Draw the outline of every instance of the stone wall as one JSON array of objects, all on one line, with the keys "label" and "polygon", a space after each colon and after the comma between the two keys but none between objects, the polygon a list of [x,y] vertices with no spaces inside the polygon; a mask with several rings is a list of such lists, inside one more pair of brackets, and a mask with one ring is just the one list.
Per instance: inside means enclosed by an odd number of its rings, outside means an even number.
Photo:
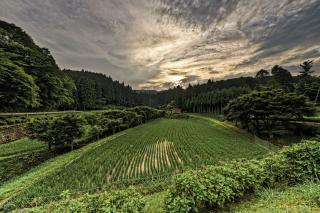
[{"label": "stone wall", "polygon": [[23,138],[27,136],[27,132],[24,127],[23,125],[13,125],[11,126],[4,126],[0,127],[0,144],[8,143],[9,142]]}]

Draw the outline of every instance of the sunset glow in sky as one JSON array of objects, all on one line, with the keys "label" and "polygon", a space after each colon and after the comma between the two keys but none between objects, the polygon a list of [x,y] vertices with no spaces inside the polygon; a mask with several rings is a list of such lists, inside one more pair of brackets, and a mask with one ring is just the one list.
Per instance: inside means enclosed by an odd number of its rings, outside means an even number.
[{"label": "sunset glow in sky", "polygon": [[36,43],[49,48],[61,68],[84,69],[109,75],[116,79],[131,84],[134,88],[153,89],[164,89],[180,84],[184,85],[201,82],[211,79],[219,79],[250,75],[262,68],[269,69],[276,64],[280,64],[293,71],[297,72],[297,67],[303,60],[310,59],[320,62],[320,0],[0,0],[0,19],[16,24],[26,30],[34,39]]}]

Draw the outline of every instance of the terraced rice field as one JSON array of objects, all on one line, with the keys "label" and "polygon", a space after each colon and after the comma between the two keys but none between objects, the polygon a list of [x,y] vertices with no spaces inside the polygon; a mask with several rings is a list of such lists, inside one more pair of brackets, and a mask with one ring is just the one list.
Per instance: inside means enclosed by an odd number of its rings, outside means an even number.
[{"label": "terraced rice field", "polygon": [[44,161],[50,157],[50,153],[47,152],[47,147],[45,143],[35,140],[26,139],[22,139],[16,141],[5,144],[0,145],[0,186],[10,179],[23,173],[27,171]]},{"label": "terraced rice field", "polygon": [[7,158],[13,157],[13,156],[25,154],[31,152],[42,150],[46,148],[46,147],[45,143],[35,140],[26,139],[22,139],[16,141],[5,144],[0,145],[0,160]]},{"label": "terraced rice field", "polygon": [[[83,191],[99,187],[103,187],[115,181],[123,181],[129,179],[140,179],[171,174],[181,171],[187,168],[196,168],[223,160],[239,158],[253,158],[261,156],[269,151],[268,148],[255,142],[252,136],[228,125],[213,119],[195,117],[188,119],[178,120],[160,119],[152,122],[120,133],[116,135],[98,142],[99,145],[90,144],[91,148],[84,147],[83,151],[78,149],[76,154],[70,153],[65,156],[73,154],[74,158],[69,156],[69,160],[64,162],[54,170],[45,175],[45,167],[41,168],[43,172],[42,177],[38,181],[34,181],[19,197],[39,197],[43,196],[56,195],[67,189],[71,191]],[[36,175],[38,169],[33,169]],[[59,157],[60,161],[64,156]],[[0,197],[2,196],[0,187]],[[29,175],[33,176],[32,171]],[[47,167],[51,167],[49,163]]]}]

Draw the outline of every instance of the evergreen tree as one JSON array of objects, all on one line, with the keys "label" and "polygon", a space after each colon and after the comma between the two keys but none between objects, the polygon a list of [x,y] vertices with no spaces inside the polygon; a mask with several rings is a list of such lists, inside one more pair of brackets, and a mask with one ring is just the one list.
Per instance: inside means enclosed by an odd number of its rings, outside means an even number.
[{"label": "evergreen tree", "polygon": [[300,76],[304,78],[310,77],[312,73],[315,73],[313,72],[315,71],[311,70],[313,66],[313,61],[309,60],[304,62],[299,66],[302,68],[302,71],[300,71]]}]

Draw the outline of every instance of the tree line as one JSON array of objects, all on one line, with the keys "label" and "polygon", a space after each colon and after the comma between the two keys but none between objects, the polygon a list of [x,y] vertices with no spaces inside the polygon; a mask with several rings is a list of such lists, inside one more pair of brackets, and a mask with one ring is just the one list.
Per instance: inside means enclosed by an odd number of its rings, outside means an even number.
[{"label": "tree line", "polygon": [[284,91],[306,96],[312,102],[319,105],[320,79],[312,75],[313,61],[305,61],[300,65],[301,71],[299,76],[292,76],[291,72],[278,65],[274,66],[270,71],[264,70],[258,71],[255,77],[243,77],[218,81],[208,80],[206,84],[189,85],[186,89],[180,86],[159,92],[147,92],[135,91],[129,86],[114,80],[106,75],[84,71],[60,70],[48,49],[38,47],[28,35],[20,28],[0,20],[0,112],[36,111],[65,110],[74,109],[83,110],[102,109],[108,105],[124,106],[129,107],[145,105],[155,107],[166,105],[174,101],[176,106],[187,112],[222,114],[223,110],[231,100],[255,90],[280,89]]},{"label": "tree line", "polygon": [[49,150],[64,150],[69,147],[72,151],[76,147],[80,147],[87,144],[126,129],[131,128],[155,119],[165,116],[165,111],[143,106],[141,107],[137,107],[122,109],[114,109],[101,112],[85,112],[78,114],[70,114],[62,116],[49,117],[41,118],[37,118],[27,124],[27,129],[31,137],[38,139],[47,143]]},{"label": "tree line", "polygon": [[313,70],[312,71],[313,61],[305,61],[300,66],[301,71],[298,76],[292,76],[291,72],[281,66],[276,65],[269,71],[265,70],[261,70],[257,72],[256,76],[252,77],[243,77],[226,80],[216,81],[208,80],[206,84],[190,85],[185,89],[179,86],[159,93],[153,96],[155,100],[156,105],[162,105],[174,100],[178,107],[187,112],[206,113],[212,113],[223,114],[223,108],[232,100],[244,94],[247,94],[255,90],[259,91],[264,90],[280,89],[286,92],[297,93],[295,94],[306,96],[312,103],[319,104],[320,100],[319,96],[320,88],[320,78],[316,76],[312,76]]}]

